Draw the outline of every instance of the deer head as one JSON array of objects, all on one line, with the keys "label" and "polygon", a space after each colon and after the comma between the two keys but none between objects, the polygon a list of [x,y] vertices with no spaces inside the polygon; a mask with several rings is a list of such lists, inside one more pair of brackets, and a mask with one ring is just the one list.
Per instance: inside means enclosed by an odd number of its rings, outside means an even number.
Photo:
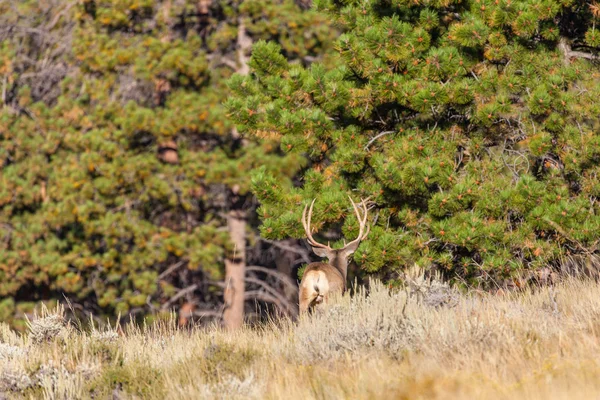
[{"label": "deer head", "polygon": [[330,264],[340,271],[343,277],[345,283],[347,273],[348,261],[349,257],[356,251],[361,241],[365,239],[371,229],[367,224],[367,216],[368,212],[367,203],[368,199],[362,199],[358,206],[349,196],[349,198],[359,223],[359,232],[357,238],[346,244],[341,249],[332,249],[329,245],[325,245],[318,242],[312,236],[310,223],[314,204],[316,200],[315,198],[310,205],[309,209],[307,204],[303,210],[302,221],[307,236],[307,240],[315,254],[320,257],[327,258]]}]

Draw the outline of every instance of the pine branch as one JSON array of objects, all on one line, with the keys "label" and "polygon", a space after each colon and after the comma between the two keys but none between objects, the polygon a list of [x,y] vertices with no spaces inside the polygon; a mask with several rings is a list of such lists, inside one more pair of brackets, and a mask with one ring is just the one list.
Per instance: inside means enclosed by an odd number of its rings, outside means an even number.
[{"label": "pine branch", "polygon": [[572,236],[563,229],[559,224],[547,217],[544,217],[544,220],[550,224],[556,231],[559,234],[564,238],[576,245],[577,249],[587,254],[591,254],[597,250],[597,247],[600,241],[598,240],[596,241],[589,247],[584,246],[581,242]]}]

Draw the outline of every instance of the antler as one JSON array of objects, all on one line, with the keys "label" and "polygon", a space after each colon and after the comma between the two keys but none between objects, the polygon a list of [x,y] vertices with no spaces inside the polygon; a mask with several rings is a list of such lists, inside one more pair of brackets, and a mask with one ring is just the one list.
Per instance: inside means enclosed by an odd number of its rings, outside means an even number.
[{"label": "antler", "polygon": [[368,198],[366,199],[362,199],[360,205],[363,211],[363,216],[360,215],[359,209],[350,196],[348,196],[351,203],[355,212],[357,219],[359,223],[359,233],[356,239],[349,243],[344,246],[344,249],[359,243],[360,242],[365,239],[370,231],[370,227],[367,223],[368,210],[367,205]]},{"label": "antler", "polygon": [[311,233],[310,222],[313,210],[313,208],[316,198],[312,202],[308,214],[308,218],[306,217],[306,213],[308,204],[305,206],[302,217],[302,223],[304,227],[307,236],[307,240],[309,244],[313,247],[326,249],[328,250],[332,250],[330,246],[319,243],[313,238]]},{"label": "antler", "polygon": [[[368,210],[367,205],[368,198],[366,199],[362,199],[359,205],[363,212],[362,216],[356,203],[348,196],[356,215],[359,225],[359,233],[357,238],[343,247],[343,249],[356,245],[363,240],[364,240],[370,231],[370,227],[367,223]],[[302,216],[302,221],[307,237],[307,241],[312,247],[321,248],[329,250],[333,250],[329,245],[325,245],[318,242],[313,238],[311,231],[310,223],[314,204],[316,200],[314,198],[308,210],[308,216],[306,215],[308,206],[308,203],[305,207]]]}]

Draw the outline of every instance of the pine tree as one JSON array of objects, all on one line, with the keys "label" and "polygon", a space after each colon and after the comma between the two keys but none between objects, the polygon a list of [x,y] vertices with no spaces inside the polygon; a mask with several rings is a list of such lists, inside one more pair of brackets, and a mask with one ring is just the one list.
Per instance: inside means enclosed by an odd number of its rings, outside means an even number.
[{"label": "pine tree", "polygon": [[[141,315],[195,303],[209,315],[220,315],[211,309],[222,304],[221,286],[227,261],[235,263],[255,239],[249,171],[259,166],[287,180],[304,164],[301,156],[281,153],[273,140],[250,140],[235,133],[221,104],[230,93],[225,81],[235,72],[242,72],[250,43],[240,43],[240,36],[248,41],[277,39],[289,59],[303,64],[322,53],[333,34],[322,16],[301,9],[292,1],[222,1],[87,0],[76,3],[58,0],[53,3],[23,2],[13,7],[0,2],[0,82],[2,97],[0,120],[0,294],[0,314],[4,320],[30,311],[36,301],[69,298],[76,308],[99,315]],[[241,228],[231,229],[231,211],[240,216]]]},{"label": "pine tree", "polygon": [[[354,198],[370,196],[377,206],[370,236],[353,256],[362,271],[394,279],[402,269],[416,264],[437,269],[460,282],[490,287],[509,285],[519,277],[533,277],[543,269],[564,265],[565,259],[596,260],[600,224],[597,173],[600,169],[598,123],[599,71],[597,65],[600,40],[597,28],[599,4],[565,0],[503,0],[351,1],[318,0],[315,7],[329,17],[344,32],[335,43],[341,62],[333,68],[318,62],[307,67],[288,63],[276,42],[262,42],[254,46],[249,77],[234,76],[230,82],[237,95],[226,103],[241,132],[250,136],[279,138],[283,152],[303,155],[308,162],[300,184],[281,180],[264,167],[253,175],[253,190],[261,203],[262,233],[266,238],[304,237],[299,220],[304,204],[316,197],[315,227],[331,227],[330,235],[352,235],[358,228],[344,197],[351,193]],[[334,225],[349,215],[343,225]]]}]

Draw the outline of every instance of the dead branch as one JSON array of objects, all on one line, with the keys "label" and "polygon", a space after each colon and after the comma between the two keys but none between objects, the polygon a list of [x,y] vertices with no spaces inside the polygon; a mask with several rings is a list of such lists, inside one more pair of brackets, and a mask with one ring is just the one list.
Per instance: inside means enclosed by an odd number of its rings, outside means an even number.
[{"label": "dead branch", "polygon": [[289,300],[285,298],[273,288],[263,281],[255,278],[246,277],[245,281],[249,283],[255,284],[263,288],[265,292],[277,299],[277,306],[281,309],[286,311],[291,314],[295,314],[295,309]]},{"label": "dead branch", "polygon": [[310,263],[311,261],[309,257],[309,253],[306,249],[302,248],[296,248],[282,243],[278,241],[268,240],[269,239],[258,238],[263,242],[271,244],[276,247],[282,250],[297,254],[301,257],[303,262]]},{"label": "dead branch", "polygon": [[271,269],[259,266],[249,266],[246,268],[246,272],[261,272],[269,275],[277,279],[287,286],[291,288],[295,291],[297,291],[297,287],[290,278],[286,275],[276,270]]},{"label": "dead branch", "polygon": [[193,284],[183,289],[182,289],[166,302],[161,306],[161,310],[166,310],[170,308],[175,302],[187,294],[192,292],[198,288],[198,285],[194,284]]},{"label": "dead branch", "polygon": [[384,131],[378,134],[370,140],[364,148],[365,151],[369,150],[368,149],[376,140],[385,135],[395,133],[395,131]]},{"label": "dead branch", "polygon": [[582,58],[590,60],[596,60],[600,58],[598,55],[591,53],[587,53],[585,52],[572,50],[572,49],[568,42],[566,38],[562,37],[559,41],[558,49],[562,52],[564,57],[562,62],[566,65],[570,64],[570,58]]},{"label": "dead branch", "polygon": [[186,262],[186,260],[182,260],[172,265],[168,268],[162,273],[158,276],[157,281],[159,281],[171,274],[173,272],[180,267]]},{"label": "dead branch", "polygon": [[61,17],[65,15],[73,6],[77,4],[77,1],[74,1],[68,4],[68,5],[55,15],[52,21],[46,26],[46,30],[50,31],[51,30],[53,29],[56,24],[57,24]]},{"label": "dead branch", "polygon": [[245,294],[245,300],[257,300],[269,303],[274,304],[280,308],[280,309],[284,308],[279,303],[278,299],[265,292],[261,290],[255,290],[251,291],[246,291]]},{"label": "dead branch", "polygon": [[222,317],[222,313],[218,311],[210,310],[197,310],[192,312],[192,315],[196,317],[205,318],[205,317],[220,318]]}]

